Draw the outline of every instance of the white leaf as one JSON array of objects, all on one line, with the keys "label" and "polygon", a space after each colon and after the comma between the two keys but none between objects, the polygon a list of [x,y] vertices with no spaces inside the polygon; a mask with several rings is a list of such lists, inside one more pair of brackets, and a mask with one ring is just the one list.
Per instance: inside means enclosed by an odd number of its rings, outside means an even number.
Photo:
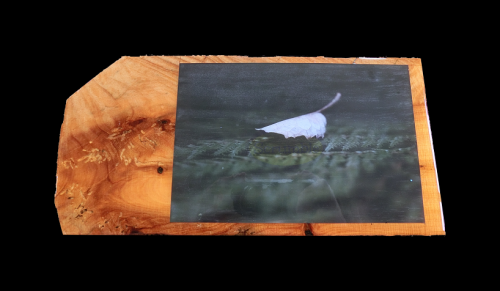
[{"label": "white leaf", "polygon": [[315,112],[284,120],[270,125],[262,128],[256,128],[256,130],[263,130],[266,132],[271,132],[281,134],[285,136],[285,138],[302,136],[302,135],[309,139],[313,137],[319,138],[323,138],[326,128],[327,121],[324,115],[320,112],[328,108],[340,99],[340,92],[335,97],[331,102],[321,109]]}]

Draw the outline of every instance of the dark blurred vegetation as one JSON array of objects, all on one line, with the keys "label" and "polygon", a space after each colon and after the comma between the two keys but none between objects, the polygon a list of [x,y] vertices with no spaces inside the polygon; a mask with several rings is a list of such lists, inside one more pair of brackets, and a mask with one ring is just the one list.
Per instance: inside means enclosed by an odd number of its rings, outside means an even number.
[{"label": "dark blurred vegetation", "polygon": [[414,130],[407,125],[365,126],[349,123],[327,126],[327,133],[323,139],[307,139],[303,137],[285,139],[282,135],[255,131],[255,135],[248,138],[200,140],[194,144],[175,147],[174,174],[172,204],[172,221],[237,221],[262,222],[351,222],[424,222],[417,151]]}]

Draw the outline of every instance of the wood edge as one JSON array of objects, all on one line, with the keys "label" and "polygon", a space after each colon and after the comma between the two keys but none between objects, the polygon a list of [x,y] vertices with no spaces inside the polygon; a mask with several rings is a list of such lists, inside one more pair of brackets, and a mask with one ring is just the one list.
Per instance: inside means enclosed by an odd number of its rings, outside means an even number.
[{"label": "wood edge", "polygon": [[197,55],[195,56],[180,56],[180,63],[226,63],[230,62],[243,63],[326,63],[349,64],[370,64],[393,65],[414,65],[421,66],[421,59],[417,58],[365,58],[361,57],[341,58],[326,57],[322,56],[312,57],[290,57],[286,56],[264,57],[254,57],[230,55]]},{"label": "wood edge", "polygon": [[429,128],[424,85],[422,67],[420,66],[409,66],[409,71],[413,105],[418,154],[420,169],[426,231],[426,233],[445,235],[441,208],[441,199],[438,187],[434,155]]},{"label": "wood edge", "polygon": [[444,231],[429,230],[425,223],[320,223],[215,223],[178,223],[172,222],[165,225],[152,229],[144,230],[141,234],[185,235],[201,236],[220,235],[274,236],[306,236],[308,231],[314,236],[419,236],[430,236],[445,235]]},{"label": "wood edge", "polygon": [[144,230],[143,234],[183,235],[209,236],[214,235],[219,235],[226,236],[230,235],[261,236],[305,236],[305,224],[301,223],[228,223],[185,223],[172,222],[158,227],[154,229],[148,229]]},{"label": "wood edge", "polygon": [[311,223],[311,230],[313,235],[326,236],[336,235],[345,236],[402,236],[415,235],[420,236],[443,235],[443,232],[439,232],[429,231],[425,223],[354,223],[338,224],[316,223]]},{"label": "wood edge", "polygon": [[88,86],[88,84],[95,80],[100,76],[101,76],[107,72],[120,64],[125,61],[134,57],[122,56],[114,62],[97,74],[83,85],[75,92],[67,98],[66,103],[67,105],[68,100],[73,97],[84,88]]},{"label": "wood edge", "polygon": [[[138,64],[142,66],[146,65],[152,68],[155,66],[155,62],[143,61],[145,58],[122,56],[96,75],[66,99],[63,119],[59,136],[57,160],[56,165],[56,188],[54,196],[54,206],[55,206],[63,235],[107,234],[105,233],[94,232],[95,228],[90,228],[90,232],[85,224],[80,225],[76,224],[66,223],[62,220],[62,215],[64,214],[58,206],[56,202],[60,192],[63,191],[68,183],[63,184],[59,176],[63,168],[61,155],[64,151],[64,145],[65,139],[61,138],[62,136],[71,137],[72,133],[66,134],[68,130],[67,126],[69,117],[68,112],[73,110],[74,104],[82,94],[86,94],[85,90],[87,90],[93,86],[102,87],[101,81],[108,78],[113,75],[114,71],[122,69],[127,66]],[[178,57],[172,58],[177,61],[172,62],[176,67],[176,71],[178,74]],[[169,203],[167,212],[168,218],[167,222],[169,221],[170,205],[170,197],[167,197]],[[173,83],[177,84],[177,81],[167,80],[166,83]],[[111,94],[104,87],[103,89],[107,94]],[[172,180],[170,171],[166,171],[166,175],[170,172],[170,180]],[[177,99],[177,95],[175,95],[175,99]],[[170,70],[169,74],[173,73]],[[173,110],[175,111],[175,106]]]},{"label": "wood edge", "polygon": [[[117,66],[130,57],[122,56],[117,60],[104,69],[88,81],[81,87],[67,98],[65,102],[65,107],[63,115],[63,120],[60,131],[59,136],[58,149],[56,165],[56,190],[54,196],[54,204],[57,208],[55,201],[58,191],[60,191],[59,187],[58,175],[61,169],[61,152],[63,140],[60,136],[66,136],[62,133],[66,130],[65,126],[68,122],[67,120],[68,116],[67,112],[68,110],[68,106],[72,99],[76,98],[84,88],[88,87],[97,78],[113,68]],[[61,219],[59,216],[61,211],[57,210],[59,220]],[[64,235],[64,230],[62,230]],[[72,234],[71,232],[68,234]]]},{"label": "wood edge", "polygon": [[[92,82],[96,81],[105,74],[109,71],[116,68],[117,66],[121,66],[123,62],[124,62],[134,57],[122,56],[117,60],[104,69],[86,83],[75,92],[66,99],[63,119],[59,136],[58,149],[56,172],[56,191],[54,197],[54,204],[55,200],[58,190],[58,182],[57,178],[60,170],[61,152],[61,147],[63,140],[59,137],[63,136],[63,132],[66,130],[65,126],[68,122],[67,120],[68,116],[67,111],[70,103],[72,99],[76,98],[80,94],[82,90],[91,86]],[[59,215],[59,210],[58,213]]]},{"label": "wood edge", "polygon": [[251,57],[240,55],[194,55],[174,56],[156,55],[146,56],[123,56],[110,66],[123,59],[134,58],[146,59],[159,58],[167,60],[178,60],[178,64],[183,63],[229,63],[233,62],[242,63],[312,63],[334,63],[357,64],[371,64],[394,65],[403,65],[422,66],[420,58],[399,58],[395,57],[381,58],[350,57],[346,58],[326,57],[323,56],[309,57],[277,56],[271,57]]},{"label": "wood edge", "polygon": [[380,59],[374,58],[363,58],[359,57],[361,58],[356,58],[354,64],[370,64],[391,65],[406,65],[421,66],[421,59],[417,58],[378,58]]}]

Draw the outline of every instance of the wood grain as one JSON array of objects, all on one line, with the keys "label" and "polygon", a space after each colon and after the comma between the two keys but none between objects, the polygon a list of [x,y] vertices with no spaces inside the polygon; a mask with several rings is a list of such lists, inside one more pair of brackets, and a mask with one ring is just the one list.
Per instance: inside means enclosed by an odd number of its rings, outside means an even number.
[{"label": "wood grain", "polygon": [[[95,77],[67,100],[58,149],[56,194],[55,201],[63,234],[145,234],[204,235],[305,235],[306,230],[316,235],[445,235],[441,222],[440,200],[427,119],[422,69],[420,59],[391,58],[381,59],[307,57],[273,57],[251,58],[243,56],[146,56],[142,57],[123,57]],[[373,224],[340,224],[188,223],[170,223],[170,208],[175,124],[179,63],[329,63],[407,65],[409,69],[414,110],[424,203],[425,223]]]}]

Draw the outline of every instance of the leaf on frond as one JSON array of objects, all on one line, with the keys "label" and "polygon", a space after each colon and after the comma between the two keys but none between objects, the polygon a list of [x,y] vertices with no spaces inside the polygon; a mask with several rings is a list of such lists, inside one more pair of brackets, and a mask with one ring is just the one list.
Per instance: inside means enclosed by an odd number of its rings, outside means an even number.
[{"label": "leaf on frond", "polygon": [[326,117],[320,112],[331,106],[339,100],[341,95],[337,93],[336,97],[328,104],[321,109],[315,112],[284,120],[270,125],[262,128],[256,128],[256,130],[263,130],[268,133],[271,132],[281,134],[285,136],[285,138],[293,137],[304,136],[308,139],[314,137],[319,138],[323,138],[326,130],[326,126],[327,122]]}]

